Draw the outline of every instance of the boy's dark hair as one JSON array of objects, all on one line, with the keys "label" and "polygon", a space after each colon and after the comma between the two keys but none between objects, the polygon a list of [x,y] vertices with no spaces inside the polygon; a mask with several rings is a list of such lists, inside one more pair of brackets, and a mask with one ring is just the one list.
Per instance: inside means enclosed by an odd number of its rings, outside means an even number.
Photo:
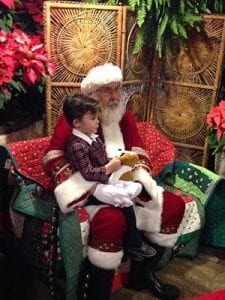
[{"label": "boy's dark hair", "polygon": [[78,94],[74,94],[72,95],[68,95],[64,102],[63,107],[63,112],[66,119],[68,123],[72,126],[73,120],[76,119],[80,120],[87,112],[91,112],[92,114],[96,114],[99,108],[99,105],[97,101],[89,97],[82,95]]}]

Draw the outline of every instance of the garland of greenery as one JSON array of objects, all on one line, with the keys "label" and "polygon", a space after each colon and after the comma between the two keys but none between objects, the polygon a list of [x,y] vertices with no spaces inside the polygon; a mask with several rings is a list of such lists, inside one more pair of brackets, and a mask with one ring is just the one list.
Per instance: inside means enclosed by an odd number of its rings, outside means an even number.
[{"label": "garland of greenery", "polygon": [[[133,10],[135,12],[137,25],[140,27],[140,31],[138,35],[133,49],[134,53],[139,52],[145,44],[147,44],[150,39],[152,43],[152,35],[154,35],[154,48],[161,58],[163,50],[169,45],[168,41],[175,40],[184,44],[188,37],[188,32],[191,28],[199,32],[201,30],[200,23],[202,20],[202,13],[223,13],[225,10],[225,5],[224,0],[124,0],[122,4],[130,6]],[[120,0],[109,0],[105,3],[111,5],[116,5],[120,4]],[[102,2],[100,1],[92,0],[91,3]]]}]

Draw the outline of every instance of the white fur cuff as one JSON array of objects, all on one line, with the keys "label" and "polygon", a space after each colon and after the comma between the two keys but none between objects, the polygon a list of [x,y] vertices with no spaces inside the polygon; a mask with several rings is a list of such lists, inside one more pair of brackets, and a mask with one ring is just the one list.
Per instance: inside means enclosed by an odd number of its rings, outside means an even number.
[{"label": "white fur cuff", "polygon": [[66,180],[57,186],[54,191],[55,196],[60,208],[63,213],[67,213],[71,211],[75,207],[79,206],[83,206],[87,201],[87,199],[79,199],[87,193],[90,188],[94,186],[95,182],[89,182],[84,179],[79,172],[76,172]]},{"label": "white fur cuff", "polygon": [[121,263],[122,258],[123,256],[123,252],[122,250],[118,252],[106,252],[100,251],[89,246],[88,249],[88,256],[91,263],[96,266],[107,270],[117,269]]},{"label": "white fur cuff", "polygon": [[134,180],[141,182],[145,189],[149,194],[152,198],[154,200],[158,199],[164,190],[161,186],[158,186],[156,182],[152,177],[146,170],[142,168],[139,168],[135,170],[132,172]]},{"label": "white fur cuff", "polygon": [[152,210],[145,207],[137,206],[135,208],[135,212],[137,223],[137,228],[142,231],[147,232],[160,232],[161,228],[161,224],[162,220],[161,219],[161,215],[162,211],[157,209],[154,209]]},{"label": "white fur cuff", "polygon": [[177,233],[172,234],[154,233],[145,233],[144,235],[147,239],[160,246],[171,248],[173,248],[174,247],[177,240],[179,236],[179,234]]}]

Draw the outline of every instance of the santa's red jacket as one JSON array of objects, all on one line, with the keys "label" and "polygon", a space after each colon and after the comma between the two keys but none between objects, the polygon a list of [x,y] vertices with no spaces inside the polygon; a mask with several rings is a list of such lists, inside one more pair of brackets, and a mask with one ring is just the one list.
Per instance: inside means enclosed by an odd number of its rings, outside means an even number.
[{"label": "santa's red jacket", "polygon": [[[156,128],[152,127],[151,132],[152,136],[146,136],[146,140],[142,141],[140,137],[135,118],[131,112],[126,111],[119,124],[115,124],[108,126],[101,126],[99,130],[100,137],[104,140],[109,158],[113,148],[135,151],[139,155],[140,162],[133,171],[133,179],[141,182],[144,188],[140,199],[135,207],[138,228],[144,232],[146,237],[163,246],[173,247],[178,237],[177,229],[182,219],[184,211],[184,204],[181,198],[157,185],[149,170],[155,175],[162,166],[162,161],[165,161],[165,155],[172,156],[173,148],[171,148],[171,142],[159,132]],[[80,173],[73,170],[65,160],[64,152],[65,146],[72,132],[72,128],[68,124],[63,115],[59,119],[52,137],[44,159],[44,165],[47,174],[52,177],[56,184],[55,195],[62,212],[66,213],[78,206],[84,206],[87,202],[89,193],[89,189],[93,186],[94,182],[88,182],[82,177]],[[122,247],[123,238],[126,232],[126,223],[120,210],[114,207],[98,206],[85,206],[89,214],[91,225],[91,241],[88,250],[89,259],[95,265],[108,269],[117,267],[120,263],[123,254]],[[147,139],[152,139],[151,145],[151,149],[144,150]],[[146,123],[146,127],[151,125]]]}]

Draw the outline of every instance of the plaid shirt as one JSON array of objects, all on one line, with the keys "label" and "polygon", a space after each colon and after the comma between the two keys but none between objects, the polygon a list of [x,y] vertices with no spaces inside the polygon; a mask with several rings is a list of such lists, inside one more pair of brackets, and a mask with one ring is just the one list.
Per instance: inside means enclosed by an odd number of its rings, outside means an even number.
[{"label": "plaid shirt", "polygon": [[76,135],[75,130],[72,135],[67,144],[66,149],[66,157],[72,166],[74,168],[79,171],[86,180],[91,181],[96,181],[102,183],[108,183],[108,175],[106,175],[106,171],[104,166],[108,161],[104,145],[101,139],[97,136],[95,136],[95,139],[92,139],[83,134]]}]

